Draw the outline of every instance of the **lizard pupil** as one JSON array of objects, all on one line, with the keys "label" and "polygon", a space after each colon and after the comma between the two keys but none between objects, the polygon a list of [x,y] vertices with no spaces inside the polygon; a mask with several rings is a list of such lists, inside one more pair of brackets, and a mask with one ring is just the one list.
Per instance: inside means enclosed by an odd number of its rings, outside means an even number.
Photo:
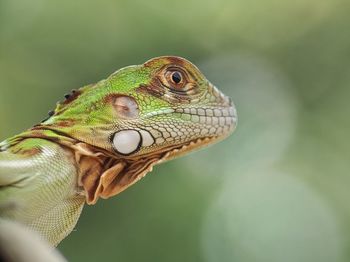
[{"label": "lizard pupil", "polygon": [[176,84],[179,84],[182,80],[182,75],[178,72],[177,71],[173,73],[171,77],[172,81]]}]

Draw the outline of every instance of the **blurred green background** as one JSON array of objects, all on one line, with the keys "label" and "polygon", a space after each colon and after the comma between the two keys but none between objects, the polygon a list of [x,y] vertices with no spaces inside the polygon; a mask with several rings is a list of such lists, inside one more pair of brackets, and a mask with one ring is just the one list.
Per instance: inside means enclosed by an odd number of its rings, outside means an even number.
[{"label": "blurred green background", "polygon": [[45,118],[48,111],[71,89],[102,79],[120,67],[142,63],[152,57],[162,55],[179,55],[193,61],[218,88],[231,97],[238,108],[239,124],[234,136],[211,148],[159,166],[143,180],[113,199],[99,201],[97,205],[86,207],[75,231],[58,247],[69,261],[237,261],[241,262],[262,261],[317,261],[334,262],[350,260],[350,220],[349,131],[350,59],[349,2],[340,0],[325,1],[315,0],[283,1],[279,0],[159,1],[116,1],[110,0],[90,1],[0,0],[0,140],[18,133]]}]

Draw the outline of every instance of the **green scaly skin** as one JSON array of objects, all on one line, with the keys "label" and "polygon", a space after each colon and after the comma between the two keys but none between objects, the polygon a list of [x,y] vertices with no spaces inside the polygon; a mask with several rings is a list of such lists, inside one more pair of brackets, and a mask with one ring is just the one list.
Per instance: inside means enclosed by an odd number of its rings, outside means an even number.
[{"label": "green scaly skin", "polygon": [[66,100],[59,103],[48,119],[21,134],[7,140],[0,144],[0,217],[19,222],[38,232],[53,245],[56,245],[72,231],[79,217],[84,204],[94,204],[100,198],[107,198],[118,194],[150,172],[154,165],[223,139],[234,131],[236,124],[236,112],[231,100],[214,87],[193,64],[182,58],[169,56],[152,59],[141,65],[127,67],[119,70],[106,79],[79,89],[66,96]]}]

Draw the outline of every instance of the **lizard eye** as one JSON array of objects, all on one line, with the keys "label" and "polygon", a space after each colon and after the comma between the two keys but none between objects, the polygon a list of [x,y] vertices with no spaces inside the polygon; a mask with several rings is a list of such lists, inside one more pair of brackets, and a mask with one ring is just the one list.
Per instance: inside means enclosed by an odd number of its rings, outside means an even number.
[{"label": "lizard eye", "polygon": [[171,70],[166,71],[165,76],[166,80],[172,88],[177,89],[182,89],[186,86],[187,82],[186,78],[183,72],[177,69],[173,70],[169,69]]},{"label": "lizard eye", "polygon": [[179,84],[182,80],[182,76],[180,72],[176,71],[171,74],[171,79],[175,84]]}]

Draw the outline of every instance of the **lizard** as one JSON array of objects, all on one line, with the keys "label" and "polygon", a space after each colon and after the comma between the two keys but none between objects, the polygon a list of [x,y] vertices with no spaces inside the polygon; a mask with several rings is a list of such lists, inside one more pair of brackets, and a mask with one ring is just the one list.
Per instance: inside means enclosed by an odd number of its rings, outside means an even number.
[{"label": "lizard", "polygon": [[57,103],[56,107],[45,120],[29,129],[0,143],[0,220],[5,219],[22,224],[38,233],[53,246],[57,246],[74,228],[85,204],[94,205],[99,198],[106,199],[116,195],[135,183],[152,170],[153,166],[164,162],[227,138],[235,130],[237,123],[237,113],[232,100],[221,92],[206,78],[196,66],[184,58],[173,56],[163,56],[151,59],[140,65],[129,66],[118,70],[105,79],[93,84],[84,86],[66,95],[64,100]]}]

